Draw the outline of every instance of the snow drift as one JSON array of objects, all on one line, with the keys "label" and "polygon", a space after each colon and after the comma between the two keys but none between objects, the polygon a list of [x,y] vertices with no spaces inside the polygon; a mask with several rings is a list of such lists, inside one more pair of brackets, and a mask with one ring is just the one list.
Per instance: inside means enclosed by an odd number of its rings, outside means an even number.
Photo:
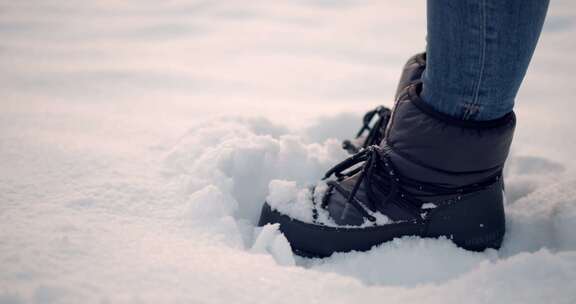
[{"label": "snow drift", "polygon": [[[262,202],[266,199],[277,203],[280,207],[296,209],[288,211],[305,220],[313,215],[309,214],[307,185],[318,180],[327,168],[346,156],[335,139],[327,139],[323,142],[306,142],[307,134],[271,134],[264,129],[255,130],[250,120],[222,120],[194,129],[181,139],[166,156],[166,164],[169,177],[184,180],[184,188],[193,214],[199,214],[204,219],[209,218],[214,227],[226,218],[232,218],[240,229],[233,232],[226,230],[222,238],[236,238],[246,240],[243,248],[255,252],[268,252],[281,265],[292,265],[294,259],[297,265],[305,268],[355,277],[367,285],[420,286],[450,286],[458,277],[473,278],[488,270],[482,288],[492,288],[507,279],[496,276],[505,273],[517,285],[523,280],[535,283],[535,293],[546,290],[573,276],[570,270],[574,268],[576,244],[573,232],[576,227],[576,179],[560,164],[542,157],[512,154],[506,170],[507,191],[506,195],[507,233],[502,249],[476,253],[459,249],[446,239],[431,240],[408,237],[384,244],[364,253],[340,253],[326,259],[305,259],[292,256],[286,241],[274,226],[255,227]],[[564,262],[567,268],[557,273],[553,271],[547,274],[548,278],[540,283],[535,280],[533,270],[548,268],[542,264]],[[574,291],[565,289],[567,299],[574,299]],[[539,265],[531,264],[531,258]],[[291,204],[281,204],[292,200]]]}]

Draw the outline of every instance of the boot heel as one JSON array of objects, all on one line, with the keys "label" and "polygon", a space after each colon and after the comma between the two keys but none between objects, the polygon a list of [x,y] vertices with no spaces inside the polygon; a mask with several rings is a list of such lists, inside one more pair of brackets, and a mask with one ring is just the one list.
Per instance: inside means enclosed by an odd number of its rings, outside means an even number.
[{"label": "boot heel", "polygon": [[448,204],[433,209],[429,222],[426,228],[426,237],[437,237],[444,236],[450,239],[458,246],[468,250],[477,251],[482,251],[488,248],[499,249],[501,245],[505,231],[505,219],[502,188],[499,183],[491,187],[473,194],[468,197],[464,196],[460,199]]}]

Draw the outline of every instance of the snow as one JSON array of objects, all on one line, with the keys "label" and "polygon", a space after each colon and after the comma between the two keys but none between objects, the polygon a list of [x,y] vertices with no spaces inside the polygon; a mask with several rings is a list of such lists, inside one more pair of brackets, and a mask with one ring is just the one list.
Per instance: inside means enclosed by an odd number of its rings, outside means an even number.
[{"label": "snow", "polygon": [[[265,200],[273,210],[277,210],[290,217],[308,223],[315,222],[329,227],[352,228],[362,228],[377,225],[383,225],[391,223],[390,219],[383,213],[366,211],[376,218],[374,222],[366,220],[360,225],[353,226],[339,225],[330,217],[328,212],[325,208],[315,208],[314,202],[318,203],[322,201],[324,194],[327,190],[327,184],[322,180],[316,182],[312,184],[299,185],[295,181],[277,180],[272,180],[269,185],[268,194]],[[317,218],[313,220],[313,210],[316,209]]]},{"label": "snow", "polygon": [[437,205],[433,203],[426,203],[422,204],[421,208],[424,209],[433,209],[437,207]]},{"label": "snow", "polygon": [[[435,240],[412,237],[404,237],[378,247],[364,254],[355,254],[337,253],[328,258],[315,260],[308,266],[317,270],[337,273],[358,278],[362,282],[368,285],[380,285],[413,287],[426,283],[440,283],[470,272],[484,263],[493,263],[498,257],[496,250],[488,250],[483,253],[470,252],[458,249],[453,243],[446,239]],[[405,265],[410,260],[410,266]]]},{"label": "snow", "polygon": [[264,253],[268,251],[279,265],[291,266],[295,266],[295,262],[291,247],[287,239],[279,230],[279,224],[267,224],[262,227],[255,230],[257,236],[251,249],[252,252]]},{"label": "snow", "polygon": [[292,218],[309,223],[313,222],[313,209],[312,194],[308,187],[301,187],[300,189],[294,181],[272,180],[269,185],[269,193],[265,201],[274,209],[279,211],[283,214],[289,215]]},{"label": "snow", "polygon": [[279,208],[290,197],[298,198],[293,211],[305,219],[311,216],[302,205],[309,197],[305,186],[317,181],[329,167],[346,157],[339,140],[353,136],[364,112],[381,103],[389,105],[403,61],[424,47],[425,9],[422,2],[281,0],[277,1],[207,1],[177,0],[161,2],[91,0],[79,2],[47,0],[2,2],[0,24],[0,105],[0,303],[358,303],[380,301],[398,303],[576,303],[576,142],[573,138],[576,88],[572,53],[576,45],[576,6],[570,1],[552,1],[546,27],[517,101],[518,127],[505,175],[507,232],[502,249],[475,253],[456,248],[449,240],[406,237],[378,246],[367,252],[339,253],[325,259],[306,259],[292,255],[287,241],[275,225],[255,227],[262,203],[268,199]]}]

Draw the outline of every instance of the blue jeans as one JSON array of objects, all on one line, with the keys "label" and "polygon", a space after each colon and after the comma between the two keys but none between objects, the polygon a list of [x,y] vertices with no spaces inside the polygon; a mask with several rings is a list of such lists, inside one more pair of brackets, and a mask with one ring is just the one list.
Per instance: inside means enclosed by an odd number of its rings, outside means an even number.
[{"label": "blue jeans", "polygon": [[465,120],[488,120],[500,118],[513,109],[515,97],[526,72],[542,28],[548,6],[549,0],[427,0],[427,64],[423,76],[422,99],[440,112]]}]

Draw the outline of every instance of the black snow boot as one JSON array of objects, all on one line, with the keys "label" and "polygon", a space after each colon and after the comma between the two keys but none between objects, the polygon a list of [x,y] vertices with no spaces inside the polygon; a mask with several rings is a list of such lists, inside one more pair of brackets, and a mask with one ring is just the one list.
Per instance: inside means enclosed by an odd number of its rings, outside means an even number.
[{"label": "black snow boot", "polygon": [[[434,238],[444,236],[463,248],[476,251],[500,247],[505,231],[502,170],[509,151],[515,126],[515,116],[512,112],[499,119],[488,121],[465,121],[456,119],[434,110],[419,98],[421,83],[417,82],[406,88],[396,102],[384,139],[379,146],[369,146],[326,172],[327,190],[320,195],[313,195],[314,219],[310,222],[296,220],[264,203],[259,224],[278,223],[295,253],[306,256],[325,257],[335,252],[364,251],[395,238],[409,235]],[[319,220],[318,214],[327,215],[334,225]]]},{"label": "black snow boot", "polygon": [[[342,147],[352,155],[367,147],[373,145],[377,145],[382,141],[387,124],[391,115],[391,110],[385,106],[381,105],[372,110],[367,112],[363,117],[361,127],[357,133],[355,138],[351,140],[343,140]],[[394,98],[396,102],[402,91],[406,89],[409,85],[419,81],[426,65],[426,53],[420,53],[409,58],[403,68]]]}]

